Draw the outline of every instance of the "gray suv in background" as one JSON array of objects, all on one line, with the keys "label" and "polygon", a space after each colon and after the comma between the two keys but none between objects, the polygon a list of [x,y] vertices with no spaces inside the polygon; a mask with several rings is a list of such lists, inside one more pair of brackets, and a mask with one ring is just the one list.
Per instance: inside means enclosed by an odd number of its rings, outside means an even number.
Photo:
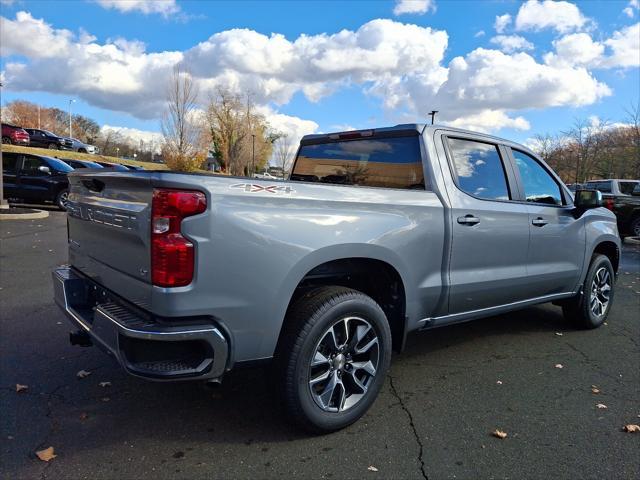
[{"label": "gray suv in background", "polygon": [[610,313],[621,244],[614,215],[603,207],[600,191],[579,190],[574,198],[560,179],[541,159],[522,145],[488,135],[444,127],[410,124],[372,130],[304,136],[289,181],[166,172],[74,172],[69,174],[70,192],[68,199],[69,264],[53,271],[55,299],[78,330],[70,337],[74,343],[101,345],[131,374],[145,379],[220,381],[225,372],[243,365],[269,362],[287,416],[311,432],[329,432],[355,422],[368,410],[382,387],[393,350],[402,351],[408,332],[430,329],[507,312],[544,302],[555,302],[575,324],[589,329],[600,326]]}]

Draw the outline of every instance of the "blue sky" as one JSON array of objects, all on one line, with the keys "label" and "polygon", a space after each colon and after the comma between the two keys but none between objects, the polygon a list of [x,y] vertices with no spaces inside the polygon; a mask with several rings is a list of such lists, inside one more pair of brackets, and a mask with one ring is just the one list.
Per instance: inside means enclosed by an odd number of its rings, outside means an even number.
[{"label": "blue sky", "polygon": [[[126,7],[117,0],[71,1],[0,0],[2,23],[2,104],[17,98],[66,109],[69,97],[76,99],[73,109],[106,125],[158,132],[162,109],[162,91],[173,63],[184,61],[202,83],[201,93],[215,85],[251,91],[275,126],[299,134],[348,128],[366,128],[408,121],[424,121],[432,108],[442,111],[441,120],[455,125],[488,131],[522,142],[538,133],[556,133],[568,128],[575,118],[595,117],[616,122],[624,120],[624,109],[640,98],[638,1],[543,2],[415,0],[411,2],[381,1],[164,1],[135,0]],[[496,28],[496,16],[510,15],[504,26]],[[578,60],[574,52],[592,52]],[[310,52],[318,58],[301,58]],[[243,35],[232,29],[248,29]],[[273,41],[272,34],[284,36]]]}]

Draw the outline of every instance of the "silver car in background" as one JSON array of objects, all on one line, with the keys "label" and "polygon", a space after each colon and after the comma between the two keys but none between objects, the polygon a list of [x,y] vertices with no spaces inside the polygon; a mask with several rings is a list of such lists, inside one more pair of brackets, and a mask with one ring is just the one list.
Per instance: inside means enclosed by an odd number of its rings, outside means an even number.
[{"label": "silver car in background", "polygon": [[82,142],[78,139],[66,137],[66,140],[71,140],[72,144],[71,150],[81,153],[97,154],[99,151],[98,147]]}]

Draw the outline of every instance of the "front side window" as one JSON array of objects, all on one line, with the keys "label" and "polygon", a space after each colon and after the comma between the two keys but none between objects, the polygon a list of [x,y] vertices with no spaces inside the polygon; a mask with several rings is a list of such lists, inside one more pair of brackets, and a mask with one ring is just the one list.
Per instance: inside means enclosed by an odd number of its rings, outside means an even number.
[{"label": "front side window", "polygon": [[337,184],[408,189],[425,189],[425,184],[418,136],[408,136],[404,137],[384,137],[338,141],[325,143],[302,145],[298,154],[290,179],[294,181],[304,181]]},{"label": "front side window", "polygon": [[24,159],[23,166],[21,170],[21,174],[25,175],[38,176],[46,175],[47,174],[39,170],[39,167],[46,166],[43,161],[36,157],[30,156],[26,156]]},{"label": "front side window", "polygon": [[510,196],[506,176],[497,145],[472,140],[449,138],[448,143],[453,159],[458,185],[464,191],[472,195],[486,199],[501,200],[509,200]]},{"label": "front side window", "polygon": [[512,150],[516,165],[519,171],[524,188],[524,192],[527,202],[554,205],[562,205],[562,194],[559,186],[553,178],[539,162],[529,155],[523,152],[516,150]]}]

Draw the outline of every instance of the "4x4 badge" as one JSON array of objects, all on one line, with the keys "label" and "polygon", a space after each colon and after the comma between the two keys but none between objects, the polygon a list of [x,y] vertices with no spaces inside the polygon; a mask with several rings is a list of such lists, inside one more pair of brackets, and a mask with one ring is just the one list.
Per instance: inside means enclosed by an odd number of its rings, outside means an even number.
[{"label": "4x4 badge", "polygon": [[290,194],[296,191],[289,186],[275,185],[268,185],[266,186],[258,184],[244,183],[237,184],[233,184],[228,188],[235,189],[239,189],[243,190],[247,193],[252,193],[265,192],[275,194]]}]

